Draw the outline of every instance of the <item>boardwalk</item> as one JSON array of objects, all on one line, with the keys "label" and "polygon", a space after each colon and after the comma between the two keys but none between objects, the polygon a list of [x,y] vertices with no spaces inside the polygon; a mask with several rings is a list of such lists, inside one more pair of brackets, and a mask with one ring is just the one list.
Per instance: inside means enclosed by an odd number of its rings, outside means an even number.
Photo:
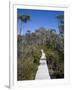
[{"label": "boardwalk", "polygon": [[38,68],[38,71],[37,71],[35,79],[50,79],[50,77],[47,65],[46,61],[46,57],[44,52],[45,51],[41,50],[42,54],[40,61],[40,64]]}]

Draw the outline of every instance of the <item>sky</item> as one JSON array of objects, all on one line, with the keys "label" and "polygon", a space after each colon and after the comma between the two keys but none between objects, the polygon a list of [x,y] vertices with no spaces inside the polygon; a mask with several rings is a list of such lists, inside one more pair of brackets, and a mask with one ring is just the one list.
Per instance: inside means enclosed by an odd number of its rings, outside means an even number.
[{"label": "sky", "polygon": [[[39,10],[25,9],[17,9],[17,14],[22,15],[22,14],[26,14],[30,16],[31,19],[29,19],[31,20],[26,23],[23,23],[22,26],[22,30],[21,34],[25,34],[29,29],[31,33],[32,32],[35,32],[35,30],[41,28],[39,27],[44,27],[46,30],[51,29],[55,29],[57,33],[58,31],[59,33],[58,25],[58,21],[56,17],[59,15],[64,15],[64,11],[57,11],[53,10],[55,11],[47,10]],[[21,21],[19,20],[17,20],[17,27],[18,35],[20,30],[21,25]]]}]

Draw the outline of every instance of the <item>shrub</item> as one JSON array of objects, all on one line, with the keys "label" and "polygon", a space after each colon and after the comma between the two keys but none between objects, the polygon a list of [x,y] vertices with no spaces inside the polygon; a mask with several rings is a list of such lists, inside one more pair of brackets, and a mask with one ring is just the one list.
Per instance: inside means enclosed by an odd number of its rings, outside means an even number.
[{"label": "shrub", "polygon": [[39,65],[40,57],[41,57],[41,53],[39,49],[35,49],[37,50],[33,51],[33,55],[34,61],[35,64]]},{"label": "shrub", "polygon": [[36,77],[35,76],[37,69],[37,65],[32,63],[30,59],[31,58],[26,58],[28,59],[21,61],[22,60],[18,60],[17,73],[17,79],[20,80],[32,80]]},{"label": "shrub", "polygon": [[49,49],[51,50],[47,50],[46,54],[46,58],[49,70],[49,71],[51,78],[63,78],[64,76],[64,65],[63,54],[61,58],[61,56],[58,52],[58,51],[53,50]]}]

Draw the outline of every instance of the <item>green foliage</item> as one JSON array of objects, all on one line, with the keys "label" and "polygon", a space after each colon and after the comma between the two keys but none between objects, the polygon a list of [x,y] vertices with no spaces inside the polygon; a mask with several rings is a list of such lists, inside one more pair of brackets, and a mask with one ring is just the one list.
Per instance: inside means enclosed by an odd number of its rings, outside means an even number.
[{"label": "green foliage", "polygon": [[21,61],[22,60],[18,60],[17,73],[17,79],[20,80],[32,80],[36,77],[35,76],[37,69],[37,65],[31,62],[30,58],[26,58],[28,59]]},{"label": "green foliage", "polygon": [[40,61],[41,54],[40,49],[39,51],[38,49],[33,52],[34,64],[35,62],[38,66],[39,65],[39,61]]},{"label": "green foliage", "polygon": [[26,22],[30,21],[30,16],[25,14],[21,15],[18,14],[17,16],[17,20],[20,20],[21,22],[20,33],[19,33],[21,36],[22,28],[22,24],[24,23],[28,23]]},{"label": "green foliage", "polygon": [[17,63],[18,61],[17,66],[17,79],[20,80],[31,80],[35,79],[35,77],[38,67],[41,54],[40,50],[38,50],[36,46],[29,45],[24,48],[23,56],[21,52],[21,56],[22,57],[18,58]]},{"label": "green foliage", "polygon": [[30,20],[30,16],[25,14],[21,15],[18,15],[17,18],[21,20],[21,21],[25,23],[29,20]]},{"label": "green foliage", "polygon": [[58,16],[57,17],[57,18],[59,22],[58,27],[59,27],[59,31],[60,35],[63,35],[64,33],[64,15],[60,15]]},{"label": "green foliage", "polygon": [[63,78],[64,76],[64,57],[63,59],[64,55],[60,52],[56,51],[57,50],[48,49],[46,53],[47,62],[50,74],[51,78]]},{"label": "green foliage", "polygon": [[41,49],[43,49],[46,55],[47,64],[48,64],[49,71],[51,78],[63,78],[64,76],[64,37],[56,33],[53,29],[47,30],[44,29],[46,28],[41,28],[37,29],[35,32],[31,33],[29,30],[25,35],[22,36],[18,35],[17,46],[18,50],[17,48],[17,55],[18,53],[17,58],[18,58],[17,61],[17,79],[20,80],[34,80],[35,78],[36,73],[38,68],[41,55]]}]

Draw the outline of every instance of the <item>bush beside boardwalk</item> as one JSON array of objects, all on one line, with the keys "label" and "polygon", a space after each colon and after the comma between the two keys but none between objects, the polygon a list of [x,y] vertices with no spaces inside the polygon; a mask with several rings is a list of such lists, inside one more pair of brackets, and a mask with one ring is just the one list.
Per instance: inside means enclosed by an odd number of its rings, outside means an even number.
[{"label": "bush beside boardwalk", "polygon": [[[51,79],[64,78],[64,54],[63,50],[59,50],[48,47],[46,46],[48,45],[43,45],[42,44],[41,49],[42,47],[46,55],[47,64],[48,66],[49,72]],[[60,49],[60,48],[59,47],[59,49]]]},{"label": "bush beside boardwalk", "polygon": [[[41,54],[39,50],[32,50],[32,52],[28,52],[32,49],[34,49],[32,47],[30,48],[27,47],[28,51],[25,57],[20,57],[20,59],[18,59],[17,64],[17,79],[20,80],[34,80],[35,78],[36,73],[38,68],[40,58],[40,54]],[[29,47],[30,47],[30,46],[29,45]],[[25,47],[25,49],[26,49],[26,48]]]},{"label": "bush beside boardwalk", "polygon": [[18,47],[18,53],[17,57],[18,55],[17,59],[18,57],[17,62],[17,79],[20,80],[34,80],[35,78],[36,73],[39,65],[39,61],[41,56],[41,51],[39,50],[43,49],[46,55],[47,64],[48,64],[49,71],[51,78],[55,79],[58,78],[64,78],[64,47],[63,43],[64,45],[64,41],[63,37],[62,37],[57,34],[55,33],[57,32],[53,32],[50,30],[45,30],[45,28],[41,28],[37,30],[33,33],[28,32],[30,33],[28,33],[24,36],[18,36],[17,47],[18,45],[17,49]]},{"label": "bush beside boardwalk", "polygon": [[64,57],[62,53],[62,55],[60,55],[60,52],[52,50],[51,51],[47,51],[46,55],[47,59],[47,62],[50,73],[50,75],[52,79],[59,78],[64,78],[64,59],[63,59],[59,57]]}]

